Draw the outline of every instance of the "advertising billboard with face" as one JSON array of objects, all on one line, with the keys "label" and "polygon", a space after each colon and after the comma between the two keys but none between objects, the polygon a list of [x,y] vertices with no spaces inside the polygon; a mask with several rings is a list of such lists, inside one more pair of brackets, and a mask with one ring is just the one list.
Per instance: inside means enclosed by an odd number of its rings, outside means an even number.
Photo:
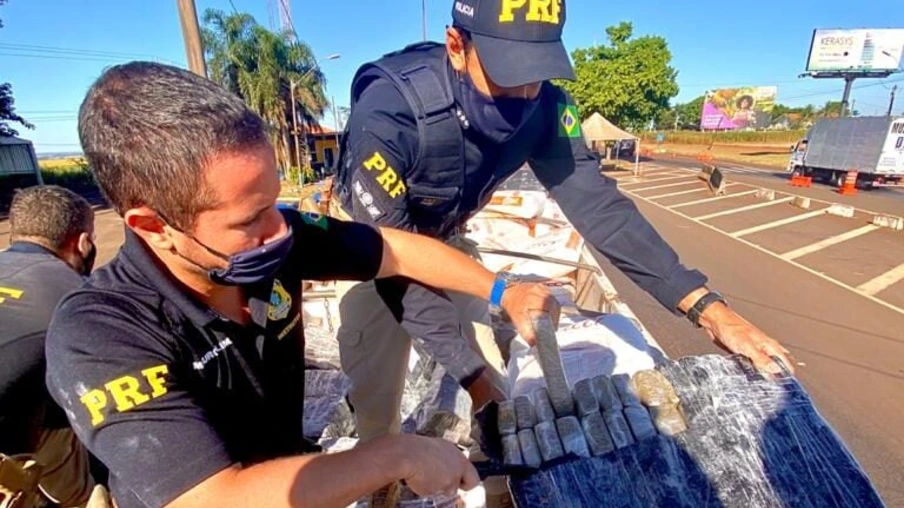
[{"label": "advertising billboard with face", "polygon": [[768,86],[766,87],[751,87],[706,91],[701,120],[701,128],[708,130],[762,129],[771,125],[771,113],[774,106],[778,87]]},{"label": "advertising billboard with face", "polygon": [[824,30],[814,30],[806,71],[814,72],[887,72],[899,69],[904,51],[904,29],[860,29],[842,30],[838,29]]}]

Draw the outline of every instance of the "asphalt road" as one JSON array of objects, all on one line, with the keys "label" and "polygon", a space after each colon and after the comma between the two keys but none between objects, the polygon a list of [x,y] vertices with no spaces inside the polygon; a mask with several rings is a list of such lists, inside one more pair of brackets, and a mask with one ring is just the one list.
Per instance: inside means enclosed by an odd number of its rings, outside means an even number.
[{"label": "asphalt road", "polygon": [[[819,409],[844,440],[875,483],[888,506],[904,506],[904,397],[904,301],[904,280],[898,279],[894,267],[904,266],[904,233],[881,228],[832,244],[848,232],[863,229],[872,215],[860,209],[852,219],[820,215],[735,238],[733,232],[776,222],[808,211],[792,207],[789,203],[762,205],[750,194],[697,205],[668,207],[710,197],[699,178],[682,179],[684,168],[694,169],[690,163],[656,163],[648,167],[644,179],[620,185],[687,264],[703,271],[710,277],[712,287],[723,292],[737,311],[787,346],[799,363],[798,374]],[[599,260],[622,296],[672,358],[719,351],[703,333],[661,307],[603,259]],[[903,214],[904,208],[897,190],[865,192],[843,199],[826,187],[795,189],[776,176],[728,172],[732,193],[746,192],[750,184],[853,205],[870,211]],[[871,293],[864,281],[884,280],[876,274],[892,273],[883,290]],[[817,249],[790,261],[781,255],[809,246]]]}]

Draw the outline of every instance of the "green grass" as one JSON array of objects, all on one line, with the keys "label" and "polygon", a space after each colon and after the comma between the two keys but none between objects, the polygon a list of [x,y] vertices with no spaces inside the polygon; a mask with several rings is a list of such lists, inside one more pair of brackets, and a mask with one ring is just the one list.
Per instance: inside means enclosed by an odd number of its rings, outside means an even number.
[{"label": "green grass", "polygon": [[[56,185],[70,189],[78,193],[92,193],[98,190],[89,168],[83,158],[41,159],[39,165],[44,183],[50,185]],[[13,196],[16,189],[32,186],[38,183],[34,175],[0,175],[0,214],[5,214],[8,210]]]},{"label": "green grass", "polygon": [[709,145],[710,143],[717,144],[724,144],[791,145],[805,136],[806,130],[795,130],[796,131],[732,132],[734,131],[722,132],[673,131],[650,131],[639,133],[642,140],[655,142],[658,133],[662,132],[665,136],[665,142],[675,144]]}]

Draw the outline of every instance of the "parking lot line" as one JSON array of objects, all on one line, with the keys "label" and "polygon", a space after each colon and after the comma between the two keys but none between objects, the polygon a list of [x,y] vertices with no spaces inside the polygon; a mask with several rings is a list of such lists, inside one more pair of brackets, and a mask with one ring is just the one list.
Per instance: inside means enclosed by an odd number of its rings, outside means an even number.
[{"label": "parking lot line", "polygon": [[[648,197],[648,199],[656,199],[676,196],[695,193],[698,192],[706,191],[709,189],[706,187],[702,187],[700,188],[675,192],[653,196]],[[736,183],[728,183],[725,187],[736,185]]]},{"label": "parking lot line", "polygon": [[[647,183],[651,183],[670,180],[692,178],[697,178],[696,176],[683,174],[676,176],[668,176],[664,178],[644,179],[638,179],[638,181],[632,182],[626,182],[622,185],[633,185]],[[658,174],[654,176],[659,176]]]},{"label": "parking lot line", "polygon": [[750,234],[808,219],[817,216],[824,215],[828,208],[822,209],[802,214],[779,220],[731,233],[729,235],[736,238]]},{"label": "parking lot line", "polygon": [[713,213],[697,217],[694,217],[698,220],[706,220],[714,218],[757,209],[792,201],[793,197],[784,198],[763,202],[728,210]]},{"label": "parking lot line", "polygon": [[838,235],[836,235],[803,247],[792,250],[781,255],[782,259],[791,260],[813,253],[830,246],[838,244],[863,235],[878,229],[880,227],[870,224]]},{"label": "parking lot line", "polygon": [[896,283],[904,279],[904,263],[898,266],[857,287],[857,289],[867,294],[872,296],[878,293]]},{"label": "parking lot line", "polygon": [[642,188],[632,188],[631,191],[635,192],[651,190],[672,187],[697,183],[698,178],[694,176],[685,176],[679,178],[690,178],[694,179],[690,181],[673,183],[654,186]]},{"label": "parking lot line", "polygon": [[671,209],[694,205],[699,204],[707,203],[741,196],[753,194],[757,192],[756,190],[751,190],[738,193],[714,197],[708,198],[667,206],[666,208]]}]

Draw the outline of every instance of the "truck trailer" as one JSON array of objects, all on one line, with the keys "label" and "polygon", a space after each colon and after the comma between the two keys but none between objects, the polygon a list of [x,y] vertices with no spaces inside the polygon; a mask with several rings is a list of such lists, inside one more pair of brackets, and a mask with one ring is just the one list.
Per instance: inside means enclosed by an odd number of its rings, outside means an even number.
[{"label": "truck trailer", "polygon": [[904,175],[904,117],[854,117],[849,118],[826,118],[818,120],[809,130],[806,137],[795,145],[787,170],[794,175],[811,176],[841,187],[848,171],[858,171],[857,186],[862,187],[901,186]]}]

